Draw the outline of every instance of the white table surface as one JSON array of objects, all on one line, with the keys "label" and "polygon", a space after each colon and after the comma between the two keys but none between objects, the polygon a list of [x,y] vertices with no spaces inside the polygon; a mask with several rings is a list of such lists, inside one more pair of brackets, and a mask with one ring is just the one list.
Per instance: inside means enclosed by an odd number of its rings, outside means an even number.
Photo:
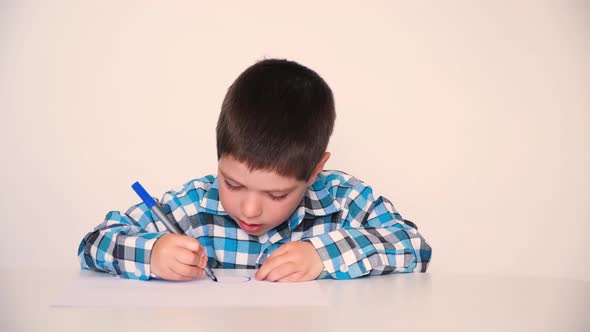
[{"label": "white table surface", "polygon": [[253,307],[201,308],[54,308],[49,306],[67,282],[81,272],[77,270],[5,270],[0,270],[0,331],[170,331],[174,332],[189,331],[375,331],[573,331],[590,332],[590,282],[564,279],[475,275],[425,274],[398,274],[345,281],[323,280],[319,282],[330,303],[328,307]]}]

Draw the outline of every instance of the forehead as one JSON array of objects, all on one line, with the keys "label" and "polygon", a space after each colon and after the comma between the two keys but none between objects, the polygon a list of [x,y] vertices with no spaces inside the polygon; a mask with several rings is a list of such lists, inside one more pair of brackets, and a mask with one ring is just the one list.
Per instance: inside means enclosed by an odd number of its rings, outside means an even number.
[{"label": "forehead", "polygon": [[296,187],[294,186],[305,185],[305,181],[300,181],[293,177],[287,177],[280,175],[275,172],[267,170],[250,170],[245,163],[239,161],[230,156],[223,156],[218,160],[218,165],[221,175],[229,178],[240,183],[241,184],[250,188],[263,191],[275,191]]}]

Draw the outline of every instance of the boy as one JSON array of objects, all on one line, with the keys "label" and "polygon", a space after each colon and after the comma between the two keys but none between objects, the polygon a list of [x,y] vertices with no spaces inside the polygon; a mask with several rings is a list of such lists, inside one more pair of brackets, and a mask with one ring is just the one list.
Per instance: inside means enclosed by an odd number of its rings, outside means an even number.
[{"label": "boy", "polygon": [[190,181],[178,192],[170,191],[163,196],[162,203],[165,213],[184,230],[185,235],[171,234],[143,203],[132,207],[124,214],[114,210],[108,213],[105,220],[82,239],[78,252],[82,268],[107,272],[126,278],[146,280],[154,277],[171,280],[190,280],[204,277],[204,267],[258,269],[254,277],[259,280],[294,282],[325,278],[345,279],[396,272],[426,271],[431,255],[431,249],[413,223],[403,219],[385,197],[374,198],[371,187],[341,171],[322,171],[330,155],[326,150],[334,126],[335,112],[332,90],[317,73],[295,62],[268,58],[255,64],[243,72],[229,88],[223,102],[217,128],[218,176],[211,175]]}]

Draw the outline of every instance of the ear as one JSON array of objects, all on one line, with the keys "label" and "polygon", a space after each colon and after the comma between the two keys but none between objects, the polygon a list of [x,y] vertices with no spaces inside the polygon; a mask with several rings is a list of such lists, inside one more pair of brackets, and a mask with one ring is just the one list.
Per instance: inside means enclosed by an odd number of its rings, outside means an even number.
[{"label": "ear", "polygon": [[313,171],[308,181],[307,182],[307,186],[311,186],[315,181],[317,177],[317,176],[324,168],[326,162],[327,162],[331,155],[329,152],[324,152],[320,161],[316,166]]}]

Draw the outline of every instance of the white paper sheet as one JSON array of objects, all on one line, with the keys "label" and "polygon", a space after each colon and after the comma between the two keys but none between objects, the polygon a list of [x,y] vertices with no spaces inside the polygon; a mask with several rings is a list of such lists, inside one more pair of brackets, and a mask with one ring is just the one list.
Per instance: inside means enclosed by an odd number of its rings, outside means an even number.
[{"label": "white paper sheet", "polygon": [[213,270],[220,281],[216,283],[208,279],[183,282],[174,282],[162,280],[139,281],[119,278],[103,273],[98,273],[84,270],[68,284],[52,304],[53,307],[233,307],[288,306],[326,306],[328,301],[316,281],[297,283],[278,283],[259,281],[253,279],[254,270]]}]

